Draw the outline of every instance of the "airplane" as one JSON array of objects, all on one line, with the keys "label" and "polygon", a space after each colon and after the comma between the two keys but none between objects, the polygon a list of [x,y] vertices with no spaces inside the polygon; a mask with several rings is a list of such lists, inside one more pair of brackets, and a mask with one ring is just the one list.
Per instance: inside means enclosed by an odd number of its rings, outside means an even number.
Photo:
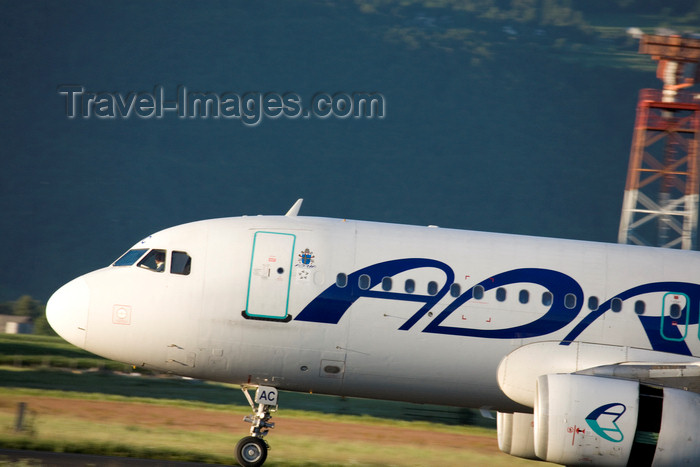
[{"label": "airplane", "polygon": [[169,228],[144,238],[108,266],[76,278],[57,290],[47,303],[47,318],[54,330],[68,342],[106,358],[177,375],[240,385],[253,411],[244,420],[251,424],[250,434],[238,442],[234,455],[242,467],[261,466],[268,456],[267,439],[281,390],[496,410],[498,447],[510,455],[568,465],[675,465],[700,463],[700,321],[700,252],[383,223],[300,216],[301,199],[283,216],[246,216],[199,221]]}]

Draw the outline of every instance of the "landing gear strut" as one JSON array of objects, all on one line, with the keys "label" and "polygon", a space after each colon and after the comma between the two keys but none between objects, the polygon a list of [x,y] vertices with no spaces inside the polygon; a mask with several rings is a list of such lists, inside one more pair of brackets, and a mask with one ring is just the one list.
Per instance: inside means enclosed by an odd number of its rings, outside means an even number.
[{"label": "landing gear strut", "polygon": [[[251,397],[248,391],[249,387],[243,385],[242,390],[251,407],[253,414],[246,416],[243,420],[251,424],[250,435],[242,439],[237,443],[235,451],[237,461],[243,467],[260,467],[266,460],[269,447],[267,443],[263,438],[267,435],[270,429],[274,428],[274,423],[269,422],[272,412],[276,412],[277,408],[277,398],[278,394],[275,387],[259,386],[256,391],[254,401]],[[258,404],[257,409],[254,404]]]}]

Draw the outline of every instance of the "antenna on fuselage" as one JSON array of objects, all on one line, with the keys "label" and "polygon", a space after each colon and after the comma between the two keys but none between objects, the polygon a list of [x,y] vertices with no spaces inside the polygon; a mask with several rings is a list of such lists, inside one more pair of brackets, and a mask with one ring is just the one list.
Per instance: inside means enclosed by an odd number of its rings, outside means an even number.
[{"label": "antenna on fuselage", "polygon": [[296,217],[298,214],[300,210],[303,200],[304,199],[300,198],[294,204],[285,215],[285,216],[290,217]]}]

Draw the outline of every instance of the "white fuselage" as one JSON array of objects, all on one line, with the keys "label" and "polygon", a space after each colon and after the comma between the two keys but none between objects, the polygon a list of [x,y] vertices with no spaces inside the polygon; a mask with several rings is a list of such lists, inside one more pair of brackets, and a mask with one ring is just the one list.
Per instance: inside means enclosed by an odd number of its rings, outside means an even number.
[{"label": "white fuselage", "polygon": [[[698,333],[700,253],[694,252],[376,223],[305,217],[261,216],[200,221],[160,231],[133,246],[135,261],[125,266],[113,265],[82,276],[63,287],[49,301],[47,315],[53,328],[70,342],[105,357],[191,377],[242,384],[262,384],[288,390],[509,410],[523,407],[503,393],[498,380],[498,365],[512,352],[534,343],[551,353],[583,343],[596,344],[594,361],[605,363],[619,363],[619,348],[641,349],[663,361],[693,361],[700,352]],[[138,264],[153,249],[164,251],[167,257],[164,272]],[[173,252],[192,261],[186,272],[170,272],[176,261]],[[574,361],[556,364],[570,371],[579,369]]]}]

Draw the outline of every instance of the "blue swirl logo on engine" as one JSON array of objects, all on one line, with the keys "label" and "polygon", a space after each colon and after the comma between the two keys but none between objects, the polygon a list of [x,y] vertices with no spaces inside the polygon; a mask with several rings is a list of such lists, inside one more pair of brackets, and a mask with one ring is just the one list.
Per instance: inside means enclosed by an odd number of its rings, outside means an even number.
[{"label": "blue swirl logo on engine", "polygon": [[626,406],[621,403],[611,403],[599,407],[592,411],[585,419],[590,428],[598,435],[607,440],[616,443],[621,442],[624,438],[622,431],[618,426],[617,422],[626,410]]}]

